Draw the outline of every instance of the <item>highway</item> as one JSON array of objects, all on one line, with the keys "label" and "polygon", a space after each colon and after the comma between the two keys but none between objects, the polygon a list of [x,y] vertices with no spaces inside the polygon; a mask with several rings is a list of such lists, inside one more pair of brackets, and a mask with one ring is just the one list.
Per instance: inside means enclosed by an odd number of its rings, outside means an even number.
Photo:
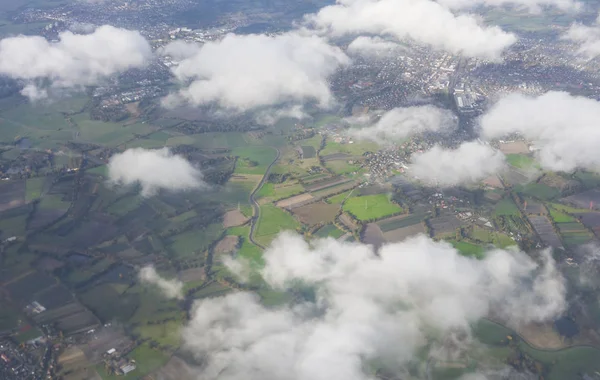
[{"label": "highway", "polygon": [[263,249],[265,249],[265,247],[255,241],[253,236],[255,231],[257,221],[258,221],[260,213],[260,208],[255,198],[255,194],[260,190],[265,182],[268,178],[270,171],[272,167],[279,159],[281,153],[279,149],[271,147],[276,150],[277,154],[276,158],[270,164],[267,168],[264,175],[259,183],[252,192],[249,197],[249,201],[253,208],[253,215],[250,222],[251,226],[250,230],[249,237],[250,242]]}]

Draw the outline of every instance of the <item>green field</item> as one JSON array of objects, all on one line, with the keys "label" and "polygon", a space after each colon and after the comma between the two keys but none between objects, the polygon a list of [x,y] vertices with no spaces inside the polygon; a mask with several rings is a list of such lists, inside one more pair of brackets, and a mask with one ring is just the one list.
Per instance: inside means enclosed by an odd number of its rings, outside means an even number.
[{"label": "green field", "polygon": [[344,203],[343,210],[351,214],[360,221],[371,221],[402,212],[402,208],[396,204],[391,202],[387,194],[378,194],[376,195],[371,195],[355,197],[350,198]]},{"label": "green field", "polygon": [[509,236],[502,233],[478,227],[474,227],[472,231],[469,235],[472,239],[481,241],[481,242],[495,245],[496,247],[503,248],[516,245],[517,243],[511,238]]},{"label": "green field", "polygon": [[26,180],[26,202],[30,202],[41,197],[45,181],[45,177],[37,177],[31,178]]},{"label": "green field", "polygon": [[506,158],[509,164],[517,168],[524,169],[531,168],[535,163],[534,159],[528,156],[520,154],[508,154],[507,153]]},{"label": "green field", "polygon": [[260,147],[248,146],[246,147],[240,147],[232,150],[231,154],[239,157],[236,163],[235,173],[244,174],[264,174],[267,168],[276,157],[277,155],[275,149],[268,147]]},{"label": "green field", "polygon": [[333,161],[328,161],[325,165],[329,170],[338,175],[351,174],[355,172],[359,172],[361,170],[361,166],[356,164],[350,164],[344,160],[335,160]]},{"label": "green field", "polygon": [[271,204],[266,204],[260,207],[260,217],[257,223],[255,234],[255,239],[261,244],[265,245],[274,239],[277,233],[284,230],[294,230],[300,226],[300,223],[292,216],[282,210]]},{"label": "green field", "polygon": [[511,216],[515,215],[516,216],[520,215],[520,212],[518,208],[510,197],[505,197],[497,203],[495,209],[494,214],[497,216]]},{"label": "green field", "polygon": [[151,339],[162,345],[168,345],[174,348],[179,347],[182,338],[181,333],[182,323],[181,319],[152,324],[143,324],[135,329],[135,333],[140,335],[143,338]]},{"label": "green field", "polygon": [[264,263],[262,256],[262,250],[258,247],[250,242],[246,237],[242,238],[242,243],[237,253],[240,256],[245,258],[249,260],[251,264],[261,267]]},{"label": "green field", "polygon": [[572,213],[570,214],[585,213],[590,212],[590,210],[588,209],[583,209],[572,207],[570,206],[557,203],[549,203],[549,207],[553,208],[564,213]]},{"label": "green field", "polygon": [[555,223],[567,223],[576,222],[576,219],[567,214],[563,212],[559,211],[552,207],[548,207],[549,212],[552,219],[553,219]]},{"label": "green field", "polygon": [[257,194],[260,197],[268,197],[275,201],[287,198],[296,195],[300,194],[305,191],[303,186],[299,183],[277,184],[269,183],[265,183],[261,188]]},{"label": "green field", "polygon": [[329,237],[338,238],[344,235],[344,231],[342,231],[335,226],[335,225],[330,224],[320,228],[320,229],[315,232],[313,236],[322,238]]},{"label": "green field", "polygon": [[350,196],[353,191],[347,191],[334,196],[330,197],[326,199],[326,202],[332,204],[340,204],[347,199],[349,195]]},{"label": "green field", "polygon": [[201,252],[207,249],[211,243],[215,241],[219,238],[223,231],[222,225],[219,223],[214,223],[201,230],[194,230],[185,232],[174,236],[170,238],[169,250],[178,258],[192,258],[200,256]]},{"label": "green field", "polygon": [[548,351],[535,349],[523,342],[519,342],[519,349],[536,360],[538,360],[550,368],[548,376],[543,378],[550,380],[555,380],[576,379],[580,373],[587,373],[591,374],[600,371],[600,350],[590,347],[576,347],[553,351]]},{"label": "green field", "polygon": [[475,244],[467,242],[451,240],[449,241],[455,249],[459,251],[459,253],[465,256],[471,256],[481,258],[484,256],[485,250],[482,246]]},{"label": "green field", "polygon": [[16,309],[9,305],[3,302],[0,302],[0,333],[6,331],[13,329],[18,327],[18,322],[22,317]]}]

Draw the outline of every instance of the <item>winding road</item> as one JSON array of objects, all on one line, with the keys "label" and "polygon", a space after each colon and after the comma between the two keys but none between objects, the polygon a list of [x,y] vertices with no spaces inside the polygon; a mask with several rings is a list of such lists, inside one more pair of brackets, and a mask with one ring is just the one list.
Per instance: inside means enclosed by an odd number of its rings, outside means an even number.
[{"label": "winding road", "polygon": [[281,153],[279,149],[274,147],[270,147],[276,150],[277,154],[276,158],[269,165],[266,170],[264,175],[261,180],[249,196],[249,200],[253,208],[253,215],[250,222],[251,226],[249,236],[249,241],[264,250],[266,248],[254,240],[254,234],[257,222],[259,218],[260,214],[260,207],[258,203],[255,198],[256,193],[260,190],[265,182],[268,178],[271,169],[274,164],[279,160]]}]

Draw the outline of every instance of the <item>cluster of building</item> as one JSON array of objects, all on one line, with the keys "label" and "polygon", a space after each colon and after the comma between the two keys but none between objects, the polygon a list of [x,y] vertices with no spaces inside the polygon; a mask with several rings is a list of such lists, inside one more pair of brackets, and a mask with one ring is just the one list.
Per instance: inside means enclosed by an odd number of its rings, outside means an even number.
[{"label": "cluster of building", "polygon": [[51,378],[48,371],[50,369],[47,365],[46,354],[50,347],[44,347],[31,345],[27,346],[20,346],[8,339],[0,340],[0,378],[4,380],[23,380]]}]

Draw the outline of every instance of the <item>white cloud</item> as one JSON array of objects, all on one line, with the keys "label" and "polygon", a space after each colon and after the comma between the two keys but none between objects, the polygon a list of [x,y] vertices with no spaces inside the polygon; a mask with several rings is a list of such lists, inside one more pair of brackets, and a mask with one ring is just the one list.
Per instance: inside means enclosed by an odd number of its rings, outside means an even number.
[{"label": "white cloud", "polygon": [[[277,289],[285,289],[298,283],[315,289],[315,300],[274,308],[265,308],[254,294],[238,293],[196,302],[191,320],[184,330],[184,347],[196,355],[205,365],[198,377],[203,380],[368,380],[373,378],[366,364],[375,360],[396,372],[421,349],[426,349],[429,339],[435,339],[441,344],[458,331],[469,333],[471,324],[491,312],[513,325],[535,321],[540,322],[554,318],[565,310],[565,289],[563,279],[556,270],[550,254],[545,251],[540,258],[540,266],[523,252],[498,250],[489,252],[484,260],[462,257],[447,243],[435,242],[423,236],[381,247],[377,256],[369,245],[344,243],[329,239],[307,244],[300,235],[286,233],[279,236],[265,252],[265,267],[262,273],[267,283]],[[434,354],[439,358],[445,350],[438,349]]]},{"label": "white cloud", "polygon": [[507,6],[518,6],[523,7],[534,13],[539,13],[545,7],[552,7],[564,11],[577,11],[581,9],[582,5],[579,1],[571,0],[438,0],[439,3],[447,7],[455,10],[460,9],[471,8],[482,5],[494,7]]},{"label": "white cloud", "polygon": [[538,159],[543,168],[556,171],[572,171],[578,168],[582,168],[596,170],[600,162],[600,130],[597,126],[600,115],[600,102],[588,98],[572,96],[564,92],[549,92],[541,96],[533,97],[517,94],[512,94],[500,99],[480,120],[483,135],[488,138],[499,138],[509,134],[517,132],[534,143],[539,148]]},{"label": "white cloud", "polygon": [[293,106],[285,107],[281,108],[269,109],[259,111],[256,116],[256,122],[262,125],[272,125],[280,120],[285,118],[289,118],[301,120],[311,118],[311,116],[305,112],[301,105],[295,105]]},{"label": "white cloud", "polygon": [[150,150],[139,148],[133,148],[112,156],[108,164],[108,170],[109,180],[115,184],[127,186],[137,184],[141,185],[141,195],[150,196],[160,189],[179,191],[205,187],[206,185],[202,180],[202,173],[189,163],[184,157],[172,154],[167,148],[155,150]]},{"label": "white cloud", "polygon": [[517,41],[516,36],[503,31],[498,27],[482,26],[473,15],[455,15],[447,8],[432,0],[338,0],[336,4],[322,8],[318,13],[307,17],[307,22],[323,32],[335,36],[358,34],[376,34],[394,37],[401,40],[408,38],[420,43],[457,54],[462,54],[469,57],[479,57],[491,59],[499,59],[503,51]]},{"label": "white cloud", "polygon": [[589,58],[593,58],[600,55],[600,15],[594,25],[590,26],[574,23],[561,37],[562,39],[572,41],[579,45],[577,52],[580,54]]},{"label": "white cloud", "polygon": [[138,32],[121,29],[106,25],[98,28],[91,34],[79,35],[68,31],[60,34],[58,42],[54,43],[38,36],[21,36],[11,37],[0,40],[0,73],[14,78],[32,81],[41,80],[48,80],[56,87],[76,87],[96,84],[103,78],[130,69],[144,66],[151,57],[152,53],[149,44]]},{"label": "white cloud", "polygon": [[45,99],[48,97],[48,93],[46,89],[40,88],[33,84],[28,84],[20,91],[21,95],[22,95],[28,98],[32,101],[37,101]]},{"label": "white cloud", "polygon": [[347,49],[349,53],[362,55],[365,56],[388,56],[400,50],[406,49],[400,44],[377,37],[359,36],[350,43]]},{"label": "white cloud", "polygon": [[342,65],[349,64],[350,60],[341,49],[330,45],[322,38],[315,36],[304,36],[293,32],[275,36],[259,35],[241,35],[229,34],[219,41],[206,43],[198,49],[196,54],[182,61],[173,70],[176,77],[183,82],[192,81],[189,85],[167,99],[166,105],[184,101],[195,105],[217,103],[223,107],[244,111],[255,108],[279,105],[289,102],[299,102],[316,101],[322,108],[332,104],[333,98],[326,79]]},{"label": "white cloud", "polygon": [[164,295],[169,298],[183,299],[183,284],[181,281],[174,279],[168,280],[162,277],[158,274],[153,266],[146,266],[141,269],[138,274],[140,281],[157,286]]},{"label": "white cloud", "polygon": [[195,56],[200,50],[202,45],[196,43],[188,42],[180,40],[176,40],[168,44],[157,49],[157,54],[164,56],[170,56],[176,60],[181,60],[191,58]]},{"label": "white cloud", "polygon": [[[430,105],[420,106],[393,109],[383,114],[375,124],[356,129],[351,129],[349,133],[357,138],[371,140],[383,144],[393,142],[420,133],[429,131],[434,132],[451,131],[457,128],[457,120],[451,111],[438,108]],[[369,124],[369,118],[360,117],[360,118],[347,119],[351,124],[355,122],[359,124]]]},{"label": "white cloud", "polygon": [[410,173],[420,180],[428,184],[444,186],[453,186],[463,184],[472,184],[484,179],[489,176],[496,173],[505,167],[505,156],[500,152],[487,145],[476,142],[467,142],[462,144],[456,149],[447,149],[437,146],[421,154],[414,154],[412,157],[412,162],[409,166]]}]

